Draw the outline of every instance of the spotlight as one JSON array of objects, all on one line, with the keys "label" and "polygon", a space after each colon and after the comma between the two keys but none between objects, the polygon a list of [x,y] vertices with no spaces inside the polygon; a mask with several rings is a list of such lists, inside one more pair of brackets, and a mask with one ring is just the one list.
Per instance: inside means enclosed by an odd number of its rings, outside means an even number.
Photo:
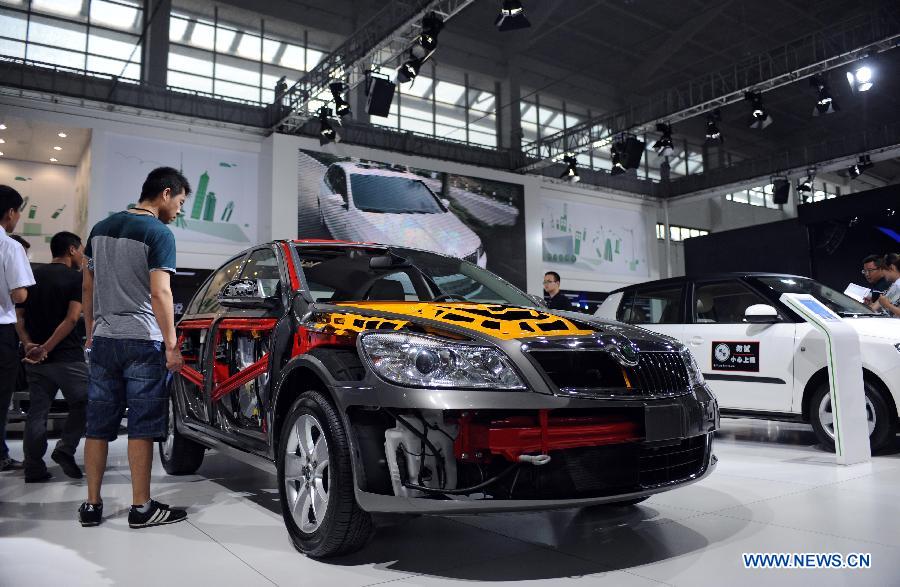
[{"label": "spotlight", "polygon": [[859,158],[857,163],[849,167],[847,171],[850,179],[855,179],[861,175],[867,170],[873,167],[874,165],[871,161],[869,155],[861,155]]},{"label": "spotlight", "polygon": [[816,89],[817,93],[817,101],[813,110],[813,116],[817,116],[821,115],[834,113],[840,109],[834,101],[826,79],[822,74],[817,74],[810,79],[810,86]]},{"label": "spotlight", "polygon": [[320,124],[319,137],[321,147],[332,142],[340,142],[340,137],[333,127],[330,120],[332,113],[331,109],[325,107],[319,108],[318,115]]},{"label": "spotlight", "polygon": [[620,154],[616,144],[614,144],[611,150],[611,158],[612,164],[611,175],[618,175],[626,172],[627,170],[622,161],[622,157]]},{"label": "spotlight", "polygon": [[499,14],[494,23],[499,31],[506,31],[526,28],[530,27],[530,23],[525,15],[524,9],[521,2],[514,0],[503,0],[501,4],[501,9]]},{"label": "spotlight", "polygon": [[662,136],[654,143],[652,147],[660,157],[670,157],[674,151],[674,146],[671,136],[672,130],[670,124],[662,123],[657,123],[656,128],[658,132],[662,133]]},{"label": "spotlight", "polygon": [[810,169],[807,173],[807,177],[804,179],[798,179],[795,189],[797,193],[800,197],[801,203],[808,203],[811,197],[814,186],[815,169]]},{"label": "spotlight", "polygon": [[847,72],[846,76],[852,92],[865,92],[872,88],[873,84],[874,73],[870,65],[865,62],[851,72]]},{"label": "spotlight", "polygon": [[717,123],[721,120],[721,112],[717,109],[707,114],[706,129],[705,137],[707,143],[723,143],[724,139]]},{"label": "spotlight", "polygon": [[755,129],[763,129],[769,126],[773,120],[764,107],[761,93],[749,91],[745,93],[745,99],[751,102],[752,112],[752,118],[749,127]]},{"label": "spotlight", "polygon": [[397,81],[400,83],[406,83],[412,81],[416,78],[423,63],[422,60],[416,59],[407,60],[398,70],[397,75]]},{"label": "spotlight", "polygon": [[419,59],[423,61],[434,52],[437,46],[437,38],[444,25],[443,19],[435,13],[431,12],[423,18],[421,25],[421,31],[410,50],[410,55],[414,58]]},{"label": "spotlight", "polygon": [[342,82],[334,82],[329,84],[329,88],[332,94],[335,105],[335,113],[342,118],[352,115],[351,109],[349,104],[342,94],[348,90],[347,86]]},{"label": "spotlight", "polygon": [[580,181],[580,177],[577,168],[577,160],[575,156],[566,154],[563,159],[563,163],[566,163],[567,169],[560,175],[560,179],[566,179],[573,183]]}]

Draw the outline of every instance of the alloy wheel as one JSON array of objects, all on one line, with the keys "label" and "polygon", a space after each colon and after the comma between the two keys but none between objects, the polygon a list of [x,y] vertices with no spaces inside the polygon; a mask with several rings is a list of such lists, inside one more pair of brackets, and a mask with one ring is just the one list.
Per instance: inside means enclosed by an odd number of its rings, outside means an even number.
[{"label": "alloy wheel", "polygon": [[294,424],[289,441],[285,446],[284,463],[284,481],[288,505],[295,522],[301,531],[308,534],[314,532],[320,527],[328,509],[329,501],[330,478],[328,444],[322,426],[312,414],[301,414]]}]

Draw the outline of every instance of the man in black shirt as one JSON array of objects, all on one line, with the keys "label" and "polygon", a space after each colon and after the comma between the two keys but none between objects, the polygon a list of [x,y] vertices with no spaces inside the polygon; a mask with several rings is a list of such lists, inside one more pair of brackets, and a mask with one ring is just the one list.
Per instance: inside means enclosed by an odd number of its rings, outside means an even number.
[{"label": "man in black shirt", "polygon": [[53,258],[50,264],[34,267],[36,285],[30,287],[26,302],[17,306],[17,329],[26,352],[25,358],[30,397],[23,444],[25,456],[24,466],[26,483],[46,481],[52,477],[43,460],[47,447],[47,417],[57,390],[61,389],[68,404],[68,414],[61,437],[51,455],[52,459],[59,464],[66,475],[73,478],[82,478],[82,472],[74,460],[74,455],[85,429],[88,374],[82,343],[75,328],[82,311],[81,298],[82,277],[78,270],[83,260],[83,246],[80,238],[71,232],[60,232],[53,236],[50,244]]},{"label": "man in black shirt", "polygon": [[560,287],[561,279],[558,273],[551,271],[544,274],[543,285],[544,290],[548,297],[547,304],[550,309],[569,311],[576,311],[568,298],[560,292]]}]

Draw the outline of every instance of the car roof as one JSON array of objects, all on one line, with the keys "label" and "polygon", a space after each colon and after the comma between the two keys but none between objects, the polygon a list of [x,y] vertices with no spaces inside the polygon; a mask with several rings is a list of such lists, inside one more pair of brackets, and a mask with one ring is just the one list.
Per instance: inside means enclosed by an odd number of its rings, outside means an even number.
[{"label": "car roof", "polygon": [[619,288],[609,293],[613,294],[633,290],[637,288],[674,286],[681,285],[687,282],[700,281],[709,281],[721,279],[747,278],[750,277],[777,277],[810,279],[810,278],[798,275],[769,272],[720,272],[716,273],[703,274],[692,276],[683,276],[651,281],[631,285]]},{"label": "car roof", "polygon": [[399,177],[411,179],[421,180],[425,178],[409,172],[381,168],[353,162],[344,161],[332,164],[343,168],[348,173],[360,175],[390,177]]}]

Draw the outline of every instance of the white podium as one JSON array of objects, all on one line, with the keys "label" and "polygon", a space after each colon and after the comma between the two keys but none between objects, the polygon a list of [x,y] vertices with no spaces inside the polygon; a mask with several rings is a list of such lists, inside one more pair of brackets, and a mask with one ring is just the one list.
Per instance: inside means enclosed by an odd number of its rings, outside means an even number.
[{"label": "white podium", "polygon": [[857,332],[840,317],[811,295],[786,293],[779,297],[781,301],[791,308],[825,336],[830,392],[834,419],[835,449],[838,464],[848,465],[867,462],[871,459],[859,338]]}]

